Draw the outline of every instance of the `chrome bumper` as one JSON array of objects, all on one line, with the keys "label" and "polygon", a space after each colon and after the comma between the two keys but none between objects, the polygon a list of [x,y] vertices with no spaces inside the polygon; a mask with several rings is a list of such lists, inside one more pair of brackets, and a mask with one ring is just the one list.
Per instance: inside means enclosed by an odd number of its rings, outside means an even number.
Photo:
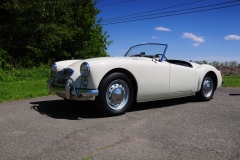
[{"label": "chrome bumper", "polygon": [[[71,78],[66,78],[66,82],[65,85],[56,83],[53,82],[53,79],[58,77],[55,77],[52,79],[47,80],[47,87],[48,93],[55,92],[57,94],[61,94],[65,95],[66,99],[71,99],[72,96],[76,96],[78,98],[83,97],[87,97],[91,98],[95,96],[98,96],[99,93],[97,89],[92,89],[94,90],[88,89],[76,88],[74,84],[74,80]],[[69,81],[69,79],[72,83],[70,86]],[[62,78],[64,77],[60,77],[58,78]]]}]

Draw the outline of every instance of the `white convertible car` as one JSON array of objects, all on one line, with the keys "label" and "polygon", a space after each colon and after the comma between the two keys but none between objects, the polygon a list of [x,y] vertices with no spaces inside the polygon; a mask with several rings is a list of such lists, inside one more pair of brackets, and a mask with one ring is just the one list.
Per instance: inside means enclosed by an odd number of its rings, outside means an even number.
[{"label": "white convertible car", "polygon": [[196,95],[200,101],[209,101],[213,96],[214,92],[222,83],[222,77],[220,71],[210,65],[202,64],[202,65],[192,62],[188,62],[180,60],[168,60],[165,55],[168,45],[164,44],[147,43],[134,46],[128,50],[124,57],[111,57],[95,58],[80,60],[68,60],[55,62],[52,67],[51,77],[47,82],[49,93],[54,92],[59,96],[69,101],[71,100],[76,101],[95,100],[97,106],[100,111],[107,115],[117,115],[125,113],[129,108],[133,102],[142,102],[166,99]]}]

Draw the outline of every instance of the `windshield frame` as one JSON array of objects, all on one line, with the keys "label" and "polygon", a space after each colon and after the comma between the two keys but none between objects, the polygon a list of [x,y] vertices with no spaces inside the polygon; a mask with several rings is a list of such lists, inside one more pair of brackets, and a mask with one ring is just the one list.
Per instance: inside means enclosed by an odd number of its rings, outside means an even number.
[{"label": "windshield frame", "polygon": [[129,49],[124,56],[125,57],[129,57],[127,56],[129,52],[130,50],[131,52],[132,48],[138,47],[136,46],[149,45],[161,45],[165,46],[165,48],[162,54],[162,56],[160,60],[159,58],[159,62],[162,62],[164,59],[165,55],[168,45],[169,44],[155,43],[145,43],[141,44],[135,45],[129,48]]}]

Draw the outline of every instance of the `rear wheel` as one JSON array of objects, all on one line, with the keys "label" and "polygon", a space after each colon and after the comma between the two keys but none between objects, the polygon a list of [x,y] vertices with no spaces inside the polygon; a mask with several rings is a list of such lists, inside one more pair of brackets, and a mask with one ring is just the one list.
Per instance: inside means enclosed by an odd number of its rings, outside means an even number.
[{"label": "rear wheel", "polygon": [[206,74],[202,82],[201,88],[199,92],[196,93],[197,96],[200,101],[210,101],[208,100],[212,99],[214,92],[215,91],[214,86],[216,82],[214,80],[212,75],[210,74]]},{"label": "rear wheel", "polygon": [[129,79],[124,74],[117,72],[111,74],[104,78],[99,87],[99,96],[96,97],[96,101],[97,103],[98,109],[106,115],[110,116],[119,115],[124,113],[128,110],[132,103],[133,99],[133,88],[131,83]]}]

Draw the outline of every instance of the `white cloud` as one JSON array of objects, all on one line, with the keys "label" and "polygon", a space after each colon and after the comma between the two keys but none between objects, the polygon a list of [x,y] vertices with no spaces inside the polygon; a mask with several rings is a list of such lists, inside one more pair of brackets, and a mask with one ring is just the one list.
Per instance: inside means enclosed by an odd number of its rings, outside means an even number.
[{"label": "white cloud", "polygon": [[240,40],[240,36],[236,35],[229,35],[225,37],[225,40]]},{"label": "white cloud", "polygon": [[194,47],[198,47],[199,45],[199,43],[194,43],[193,45]]},{"label": "white cloud", "polygon": [[191,39],[196,42],[203,43],[205,41],[204,38],[205,37],[199,37],[191,33],[185,32],[184,32],[182,36],[182,38],[187,38]]},{"label": "white cloud", "polygon": [[160,27],[156,27],[155,30],[164,31],[172,31],[168,28],[166,28],[159,26]]},{"label": "white cloud", "polygon": [[154,39],[156,39],[160,37],[154,36],[151,37]]}]

